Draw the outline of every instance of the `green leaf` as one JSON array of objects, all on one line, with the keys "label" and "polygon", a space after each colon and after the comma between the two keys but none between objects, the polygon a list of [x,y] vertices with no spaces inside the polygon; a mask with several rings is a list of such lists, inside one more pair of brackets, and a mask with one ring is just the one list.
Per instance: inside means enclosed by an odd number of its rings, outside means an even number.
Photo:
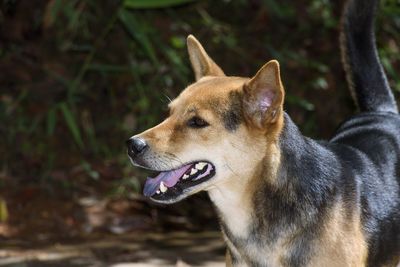
[{"label": "green leaf", "polygon": [[328,83],[324,77],[318,77],[317,79],[312,82],[313,87],[317,89],[327,89],[328,87]]},{"label": "green leaf", "polygon": [[83,148],[83,143],[78,125],[76,120],[73,114],[70,109],[67,105],[66,103],[61,103],[60,106],[60,108],[63,114],[64,118],[71,133],[74,139],[74,140],[80,148]]},{"label": "green leaf", "polygon": [[181,37],[177,36],[173,36],[170,38],[170,42],[172,46],[173,47],[177,49],[181,49],[185,48],[186,44],[185,39]]},{"label": "green leaf", "polygon": [[126,7],[136,9],[142,9],[159,8],[163,8],[175,6],[192,2],[195,0],[124,0],[123,5]]},{"label": "green leaf", "polygon": [[54,131],[56,123],[56,112],[54,108],[52,109],[50,109],[47,115],[47,133],[50,137],[54,132]]},{"label": "green leaf", "polygon": [[132,37],[142,46],[145,51],[147,55],[152,61],[154,64],[158,64],[158,60],[156,56],[156,54],[151,42],[150,41],[147,33],[143,31],[141,26],[142,26],[132,13],[124,9],[123,9],[119,12],[118,16],[120,20]]}]

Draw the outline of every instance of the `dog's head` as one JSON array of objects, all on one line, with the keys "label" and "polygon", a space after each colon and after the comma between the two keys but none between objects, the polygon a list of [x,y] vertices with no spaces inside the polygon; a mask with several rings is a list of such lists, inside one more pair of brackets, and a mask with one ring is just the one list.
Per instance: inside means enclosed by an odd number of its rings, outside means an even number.
[{"label": "dog's head", "polygon": [[165,203],[173,203],[202,190],[208,190],[216,186],[227,186],[239,179],[247,179],[254,176],[256,171],[264,167],[266,161],[278,161],[277,142],[278,136],[282,127],[284,92],[279,73],[279,65],[277,61],[270,61],[261,68],[253,78],[233,77],[227,76],[207,54],[202,46],[193,36],[189,36],[187,42],[190,59],[196,78],[196,82],[189,86],[174,100],[169,105],[170,114],[168,118],[158,125],[140,134],[131,137],[127,142],[129,156],[133,164],[137,166],[161,172],[157,177],[147,179],[144,190],[144,194],[156,202]]}]

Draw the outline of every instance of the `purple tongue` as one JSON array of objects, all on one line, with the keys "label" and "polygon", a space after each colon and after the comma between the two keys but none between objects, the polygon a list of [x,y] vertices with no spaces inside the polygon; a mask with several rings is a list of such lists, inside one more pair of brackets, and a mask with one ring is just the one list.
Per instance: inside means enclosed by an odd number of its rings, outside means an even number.
[{"label": "purple tongue", "polygon": [[155,194],[158,189],[159,189],[160,183],[162,180],[166,186],[169,187],[173,187],[178,181],[180,177],[182,177],[185,172],[192,167],[193,164],[189,164],[184,166],[179,169],[173,170],[174,171],[161,172],[158,176],[154,178],[148,177],[145,184],[143,192],[145,196],[149,197]]}]

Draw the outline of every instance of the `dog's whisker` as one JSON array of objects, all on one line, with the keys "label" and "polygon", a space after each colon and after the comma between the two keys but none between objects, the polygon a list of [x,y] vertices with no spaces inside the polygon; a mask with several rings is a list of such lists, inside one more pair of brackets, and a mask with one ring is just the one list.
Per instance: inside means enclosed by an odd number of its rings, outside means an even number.
[{"label": "dog's whisker", "polygon": [[240,176],[235,172],[234,172],[230,165],[226,162],[225,161],[225,166],[236,176]]},{"label": "dog's whisker", "polygon": [[164,96],[168,101],[170,104],[172,101],[172,100],[167,94],[163,94]]},{"label": "dog's whisker", "polygon": [[245,154],[249,153],[248,152],[240,148],[239,147],[235,142],[231,142],[230,144],[236,149]]}]

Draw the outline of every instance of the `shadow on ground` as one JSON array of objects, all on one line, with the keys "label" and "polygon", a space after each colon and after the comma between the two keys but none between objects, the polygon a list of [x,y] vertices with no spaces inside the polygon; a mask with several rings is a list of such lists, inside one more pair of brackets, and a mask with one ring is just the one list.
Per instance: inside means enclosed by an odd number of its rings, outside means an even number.
[{"label": "shadow on ground", "polygon": [[142,266],[224,266],[224,253],[225,247],[219,232],[202,232],[198,233],[176,232],[167,234],[139,232],[117,236],[113,235],[100,235],[91,237],[80,243],[58,243],[45,246],[41,245],[37,247],[33,246],[27,249],[28,244],[21,241],[5,241],[2,245],[3,249],[0,252],[0,266],[9,267],[34,267],[39,266],[43,267],[52,266],[60,267],[67,266],[75,267],[82,266],[100,267],[107,266],[119,267]]}]

